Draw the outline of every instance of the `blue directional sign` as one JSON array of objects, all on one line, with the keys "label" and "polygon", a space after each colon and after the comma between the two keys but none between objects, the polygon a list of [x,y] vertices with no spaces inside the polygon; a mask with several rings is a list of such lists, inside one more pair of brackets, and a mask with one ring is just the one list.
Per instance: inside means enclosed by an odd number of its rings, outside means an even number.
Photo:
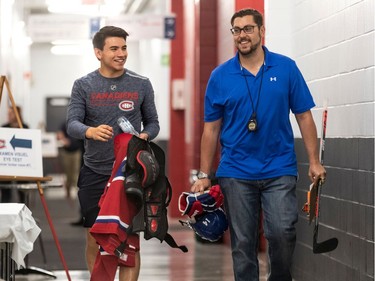
[{"label": "blue directional sign", "polygon": [[90,18],[90,38],[93,38],[96,33],[100,30],[100,25],[101,19],[99,18]]},{"label": "blue directional sign", "polygon": [[15,135],[14,135],[10,142],[14,150],[16,147],[23,148],[32,148],[32,140],[28,139],[26,139],[16,138]]}]

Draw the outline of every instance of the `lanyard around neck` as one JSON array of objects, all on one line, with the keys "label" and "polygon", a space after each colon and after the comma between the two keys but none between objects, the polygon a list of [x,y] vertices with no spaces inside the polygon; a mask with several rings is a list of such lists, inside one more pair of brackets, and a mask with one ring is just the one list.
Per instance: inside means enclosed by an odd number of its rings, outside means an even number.
[{"label": "lanyard around neck", "polygon": [[250,99],[253,112],[251,117],[252,119],[256,119],[257,111],[259,103],[261,91],[263,78],[264,74],[265,63],[263,60],[262,68],[261,79],[259,88],[258,93],[258,97],[257,102],[254,109],[254,104],[250,90],[246,76],[243,72],[243,68],[241,64],[241,68],[242,76],[244,77],[246,84],[246,85]]}]

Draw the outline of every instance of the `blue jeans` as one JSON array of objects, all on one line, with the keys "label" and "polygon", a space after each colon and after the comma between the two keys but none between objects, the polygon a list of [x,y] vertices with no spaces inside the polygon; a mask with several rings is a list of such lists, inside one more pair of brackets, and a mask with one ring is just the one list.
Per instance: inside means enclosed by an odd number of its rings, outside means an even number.
[{"label": "blue jeans", "polygon": [[229,224],[231,243],[234,273],[236,281],[259,281],[259,268],[257,255],[258,251],[259,223],[261,209],[263,210],[264,218],[263,226],[266,238],[268,242],[268,252],[270,267],[268,281],[292,281],[291,270],[292,258],[296,241],[296,232],[295,225],[298,219],[298,209],[296,195],[296,177],[292,176],[284,176],[276,178],[252,181],[229,178],[219,178],[219,182],[225,199],[225,208]]}]

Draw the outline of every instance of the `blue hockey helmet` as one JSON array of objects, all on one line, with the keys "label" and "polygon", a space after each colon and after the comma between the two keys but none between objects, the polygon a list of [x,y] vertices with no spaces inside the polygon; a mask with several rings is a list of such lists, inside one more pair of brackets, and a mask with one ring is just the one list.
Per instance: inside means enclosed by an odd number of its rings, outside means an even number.
[{"label": "blue hockey helmet", "polygon": [[188,226],[194,230],[197,235],[204,239],[209,241],[214,242],[220,239],[228,227],[228,223],[226,215],[223,209],[219,208],[214,211],[210,212],[204,212],[203,214],[195,216],[195,222],[191,221],[187,222]]}]

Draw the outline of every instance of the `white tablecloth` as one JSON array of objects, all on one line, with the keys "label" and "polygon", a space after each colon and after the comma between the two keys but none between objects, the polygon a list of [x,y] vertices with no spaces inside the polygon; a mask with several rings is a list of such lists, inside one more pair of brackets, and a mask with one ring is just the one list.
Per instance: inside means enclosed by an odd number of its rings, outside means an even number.
[{"label": "white tablecloth", "polygon": [[0,203],[0,242],[4,242],[13,243],[12,252],[12,258],[17,264],[19,269],[21,266],[25,267],[24,259],[26,255],[32,251],[34,242],[42,230],[37,225],[33,217],[31,212],[25,204],[11,203]]}]

